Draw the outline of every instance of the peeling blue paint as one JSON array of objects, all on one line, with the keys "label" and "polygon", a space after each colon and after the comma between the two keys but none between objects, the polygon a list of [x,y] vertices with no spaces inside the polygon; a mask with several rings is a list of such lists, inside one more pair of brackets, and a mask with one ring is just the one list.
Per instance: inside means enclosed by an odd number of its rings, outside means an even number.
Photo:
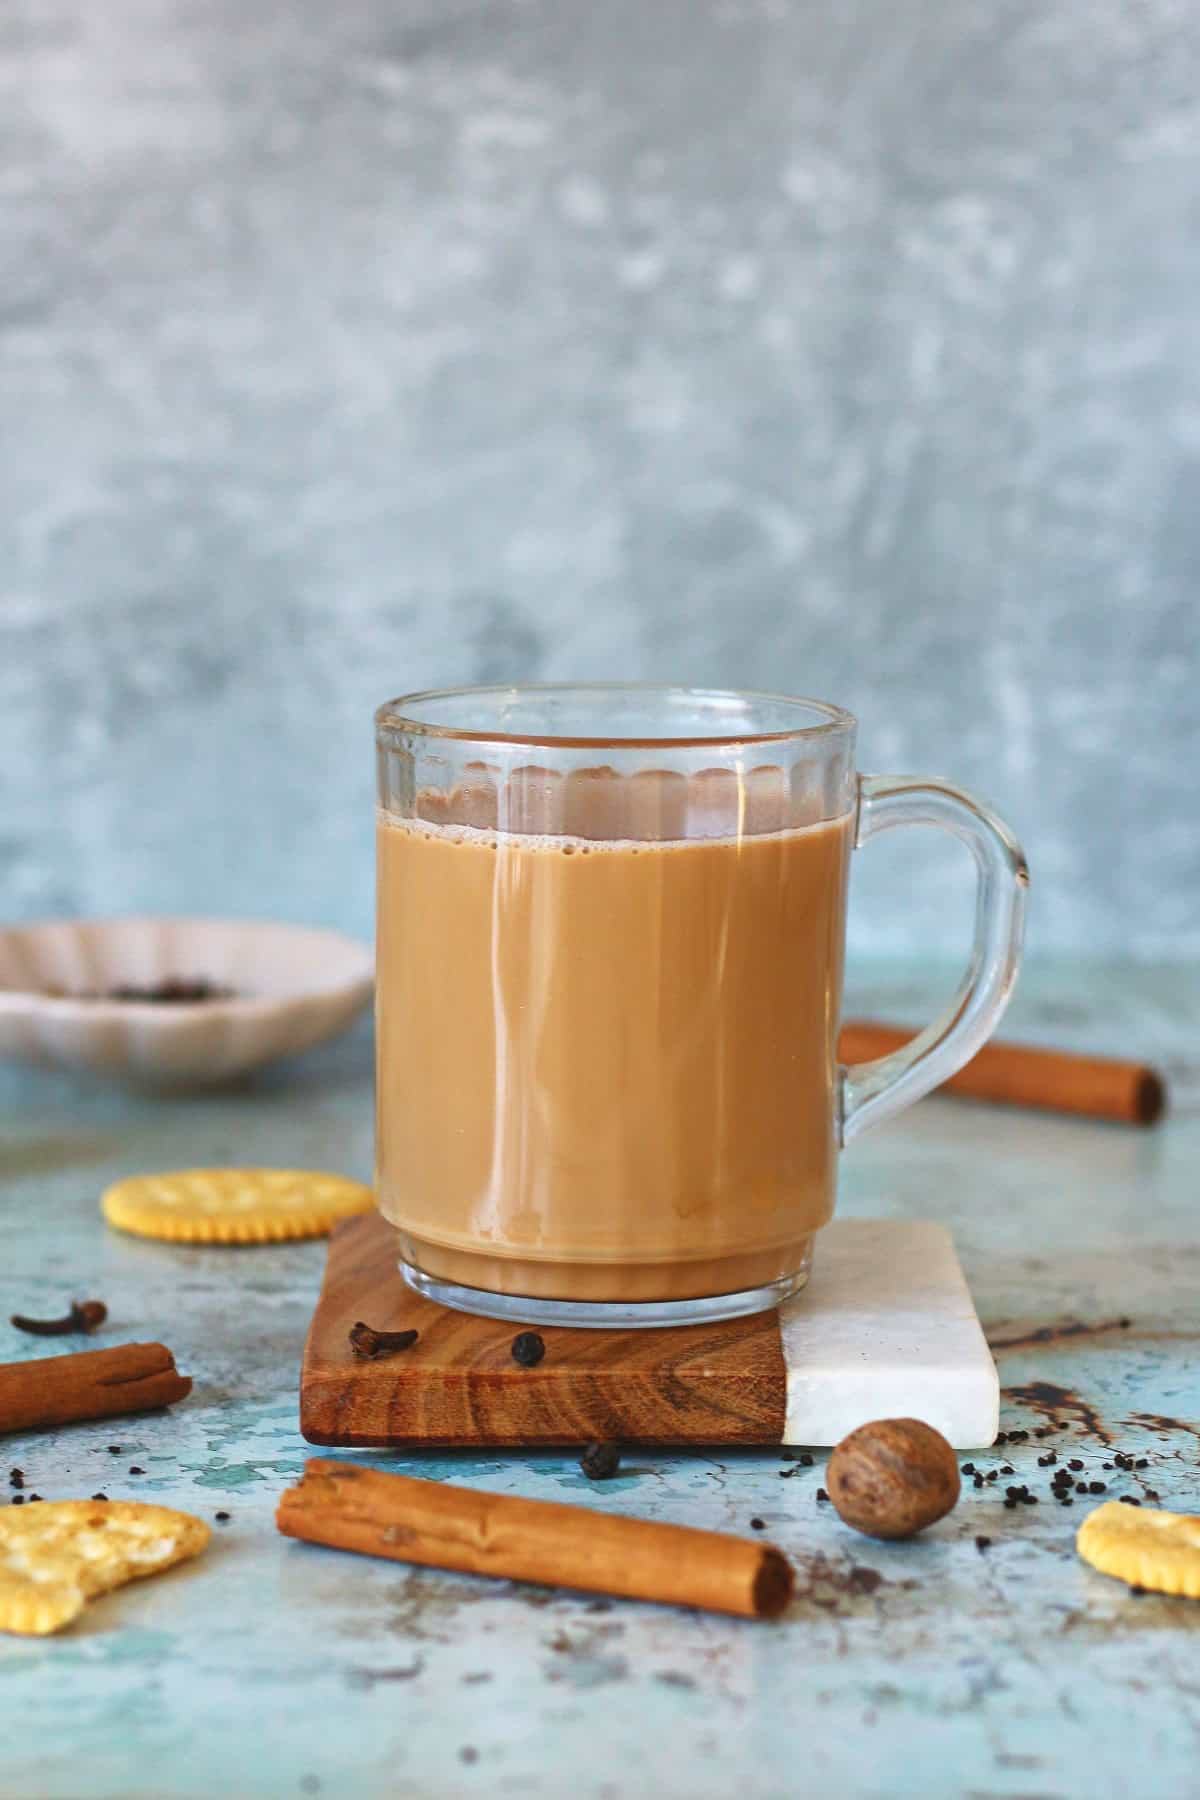
[{"label": "peeling blue paint", "polygon": [[[1200,977],[1184,970],[1035,972],[1019,997],[1016,1030],[1046,1034],[1069,1003],[1076,1031],[1175,1061],[1180,1071],[1176,1116],[1152,1134],[933,1100],[854,1148],[844,1161],[843,1210],[924,1214],[951,1225],[1000,1360],[1004,1429],[1068,1426],[975,1460],[1010,1463],[1041,1504],[1006,1512],[1000,1483],[977,1492],[968,1478],[959,1509],[919,1541],[884,1545],[853,1535],[816,1498],[824,1457],[784,1481],[771,1451],[630,1452],[617,1481],[588,1483],[571,1451],[371,1454],[377,1467],[741,1533],[756,1514],[798,1567],[797,1600],[776,1627],[372,1561],[279,1539],[272,1521],[277,1496],[308,1454],[294,1427],[297,1360],[322,1269],[322,1244],[268,1247],[231,1259],[206,1251],[155,1256],[101,1224],[95,1198],[121,1167],[208,1161],[213,1141],[237,1134],[245,1158],[325,1165],[327,1121],[314,1120],[305,1087],[263,1115],[237,1097],[156,1102],[71,1084],[64,1077],[0,1071],[0,1099],[16,1126],[0,1155],[0,1315],[88,1290],[109,1299],[114,1318],[98,1342],[162,1336],[197,1382],[192,1398],[169,1413],[10,1438],[1,1453],[48,1499],[102,1491],[231,1515],[201,1560],[98,1601],[72,1631],[42,1642],[0,1636],[0,1794],[86,1800],[211,1800],[211,1795],[420,1797],[495,1791],[612,1800],[653,1792],[688,1800],[770,1800],[805,1789],[907,1800],[972,1793],[1088,1800],[1137,1790],[1190,1800],[1200,1750],[1193,1694],[1200,1605],[1130,1592],[1077,1561],[1072,1534],[1091,1497],[1057,1507],[1036,1458],[1050,1445],[1117,1491],[1200,1511],[1200,1416],[1194,1295],[1200,1288],[1195,1193],[1200,1127],[1186,1086]],[[368,1065],[326,1098],[347,1141],[370,1143]],[[898,1014],[927,1009],[927,975],[879,975],[874,1002]],[[1099,1430],[1149,1463],[1129,1476],[1102,1467],[1113,1457]],[[0,1358],[45,1353],[0,1322]],[[5,1159],[17,1139],[64,1153]]]}]

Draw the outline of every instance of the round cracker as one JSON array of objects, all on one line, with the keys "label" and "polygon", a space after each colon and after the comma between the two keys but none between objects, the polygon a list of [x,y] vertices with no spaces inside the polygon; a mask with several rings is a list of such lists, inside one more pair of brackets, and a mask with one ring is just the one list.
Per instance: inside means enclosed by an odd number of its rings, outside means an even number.
[{"label": "round cracker", "polygon": [[340,1220],[371,1210],[375,1199],[369,1186],[337,1174],[316,1171],[260,1168],[201,1168],[130,1177],[114,1184],[102,1195],[101,1210],[110,1224],[136,1235],[179,1242],[229,1244],[285,1241],[326,1235]]},{"label": "round cracker", "polygon": [[1096,1570],[1134,1586],[1177,1596],[1200,1598],[1200,1516],[1130,1506],[1113,1500],[1096,1508],[1080,1525],[1076,1540],[1077,1553]]}]

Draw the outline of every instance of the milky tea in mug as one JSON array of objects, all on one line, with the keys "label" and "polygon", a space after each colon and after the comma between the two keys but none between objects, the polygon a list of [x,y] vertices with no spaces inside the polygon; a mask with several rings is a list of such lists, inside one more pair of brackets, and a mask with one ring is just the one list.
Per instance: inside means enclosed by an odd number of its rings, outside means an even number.
[{"label": "milky tea in mug", "polygon": [[[377,715],[380,785],[377,830],[377,1192],[382,1212],[400,1228],[402,1268],[413,1285],[445,1303],[504,1317],[582,1324],[693,1322],[772,1306],[805,1282],[815,1234],[834,1211],[837,1148],[856,1127],[908,1103],[973,1055],[1001,1012],[1016,969],[1025,874],[1010,834],[976,802],[943,784],[855,776],[853,719],[835,707],[787,698],[640,687],[528,687],[429,694],[391,703]],[[850,851],[872,830],[909,821],[942,824],[968,840],[980,864],[982,960],[930,1043],[850,1072],[838,1069],[837,1048]]]}]

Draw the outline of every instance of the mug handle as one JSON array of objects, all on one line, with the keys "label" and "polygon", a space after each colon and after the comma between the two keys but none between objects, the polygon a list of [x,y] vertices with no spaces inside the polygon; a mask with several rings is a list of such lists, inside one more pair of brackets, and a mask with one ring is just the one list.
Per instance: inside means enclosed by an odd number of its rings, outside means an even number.
[{"label": "mug handle", "polygon": [[1022,849],[1008,827],[989,809],[966,792],[944,782],[913,777],[861,775],[858,782],[858,810],[855,849],[883,831],[903,826],[931,825],[962,840],[972,852],[977,868],[975,935],[969,964],[954,1000],[937,1019],[909,1043],[886,1057],[839,1069],[839,1140],[844,1146],[863,1131],[888,1119],[945,1081],[975,1055],[993,1031],[1006,1007],[1019,966],[1029,874]]}]

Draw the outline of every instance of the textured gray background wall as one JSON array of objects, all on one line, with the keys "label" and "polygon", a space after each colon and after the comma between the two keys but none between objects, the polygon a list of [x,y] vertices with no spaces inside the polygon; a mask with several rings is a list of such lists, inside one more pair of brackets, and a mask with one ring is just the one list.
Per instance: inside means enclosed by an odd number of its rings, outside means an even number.
[{"label": "textured gray background wall", "polygon": [[[141,907],[277,914],[370,929],[371,709],[384,696],[438,680],[624,675],[778,687],[840,699],[862,716],[864,765],[946,772],[992,796],[1025,837],[1035,872],[1034,944],[1095,952],[1200,953],[1197,652],[1200,530],[1200,19],[1188,0],[485,0],[7,0],[0,14],[0,782],[0,907],[7,916]],[[882,846],[867,853],[852,928],[860,951],[940,944],[958,865]]]}]

